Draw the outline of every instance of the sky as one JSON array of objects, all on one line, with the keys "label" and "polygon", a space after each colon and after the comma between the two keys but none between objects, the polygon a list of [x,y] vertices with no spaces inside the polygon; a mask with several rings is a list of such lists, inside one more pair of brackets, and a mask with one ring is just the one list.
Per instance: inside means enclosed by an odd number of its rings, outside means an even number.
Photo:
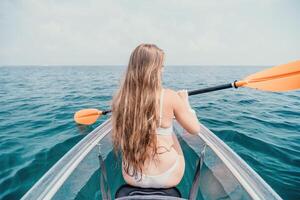
[{"label": "sky", "polygon": [[100,0],[0,0],[0,65],[126,65],[133,49],[141,43],[154,43],[165,51],[166,57],[166,65],[269,65],[280,64],[300,59],[300,1],[296,0],[228,0],[224,1],[214,0],[111,0],[104,1]]}]

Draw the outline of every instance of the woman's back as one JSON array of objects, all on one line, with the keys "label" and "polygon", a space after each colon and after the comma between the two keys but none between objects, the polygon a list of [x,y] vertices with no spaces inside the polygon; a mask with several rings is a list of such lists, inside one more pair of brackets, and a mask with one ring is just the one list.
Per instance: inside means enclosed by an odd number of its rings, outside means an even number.
[{"label": "woman's back", "polygon": [[159,126],[156,133],[157,137],[157,154],[152,158],[146,160],[142,169],[143,173],[136,177],[130,176],[123,169],[123,174],[124,178],[127,183],[135,186],[144,187],[160,188],[176,186],[180,181],[184,173],[185,165],[184,157],[179,143],[176,136],[173,132],[173,125],[174,111],[176,111],[173,106],[177,104],[179,99],[175,97],[178,96],[174,91],[167,89],[162,89],[160,97],[160,115]]}]

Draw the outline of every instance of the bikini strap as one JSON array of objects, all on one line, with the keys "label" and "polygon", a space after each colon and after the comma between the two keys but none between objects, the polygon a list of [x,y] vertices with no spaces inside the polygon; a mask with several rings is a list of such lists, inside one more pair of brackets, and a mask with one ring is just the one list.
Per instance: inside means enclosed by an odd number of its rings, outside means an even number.
[{"label": "bikini strap", "polygon": [[164,91],[164,89],[161,90],[160,99],[160,106],[159,121],[159,128],[161,126],[162,116],[163,101]]}]

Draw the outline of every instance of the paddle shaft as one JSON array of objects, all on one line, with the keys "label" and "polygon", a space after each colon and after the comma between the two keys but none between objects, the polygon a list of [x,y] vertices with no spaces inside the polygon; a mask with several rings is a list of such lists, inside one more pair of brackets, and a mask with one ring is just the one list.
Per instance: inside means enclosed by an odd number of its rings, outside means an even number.
[{"label": "paddle shaft", "polygon": [[[188,95],[190,96],[200,94],[216,91],[230,88],[237,88],[236,84],[235,86],[236,80],[235,82],[227,84],[224,84],[216,86],[200,89],[196,90],[188,91]],[[107,111],[102,111],[102,115],[105,115],[113,111],[109,110],[105,110]]]},{"label": "paddle shaft", "polygon": [[102,113],[100,114],[105,115],[109,113],[113,111],[111,110],[105,110],[107,111],[102,111]]},{"label": "paddle shaft", "polygon": [[189,96],[194,95],[206,93],[210,92],[215,91],[231,88],[237,88],[236,83],[235,85],[236,81],[235,81],[234,83],[224,84],[216,86],[206,88],[195,90],[189,91],[188,94]]}]

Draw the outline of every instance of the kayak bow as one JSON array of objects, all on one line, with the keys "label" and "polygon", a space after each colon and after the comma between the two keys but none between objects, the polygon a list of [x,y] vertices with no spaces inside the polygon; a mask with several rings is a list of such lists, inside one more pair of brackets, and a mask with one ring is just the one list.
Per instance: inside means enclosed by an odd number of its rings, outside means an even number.
[{"label": "kayak bow", "polygon": [[[188,145],[200,158],[204,151],[202,160],[203,166],[200,170],[200,184],[194,186],[200,192],[198,195],[211,199],[218,197],[226,197],[232,199],[266,199],[270,200],[277,199],[281,199],[277,193],[250,167],[235,153],[223,142],[202,124],[200,133],[196,135],[189,134],[174,120],[175,132],[180,141]],[[95,198],[95,194],[99,194],[100,189],[96,171],[99,171],[98,153],[105,162],[109,162],[112,151],[111,138],[111,121],[107,120],[84,138],[59,160],[22,198],[23,200],[34,199],[67,199],[73,199],[77,198],[81,195],[90,195],[89,198]],[[96,190],[88,194],[84,189],[89,182]],[[108,182],[113,183],[116,179],[115,174],[108,173]],[[183,199],[172,197],[158,197],[156,195],[155,199]],[[137,199],[132,197],[119,198],[122,199]],[[146,198],[154,199],[154,195]],[[106,165],[112,166],[112,162]],[[114,196],[113,192],[110,196]]]}]

